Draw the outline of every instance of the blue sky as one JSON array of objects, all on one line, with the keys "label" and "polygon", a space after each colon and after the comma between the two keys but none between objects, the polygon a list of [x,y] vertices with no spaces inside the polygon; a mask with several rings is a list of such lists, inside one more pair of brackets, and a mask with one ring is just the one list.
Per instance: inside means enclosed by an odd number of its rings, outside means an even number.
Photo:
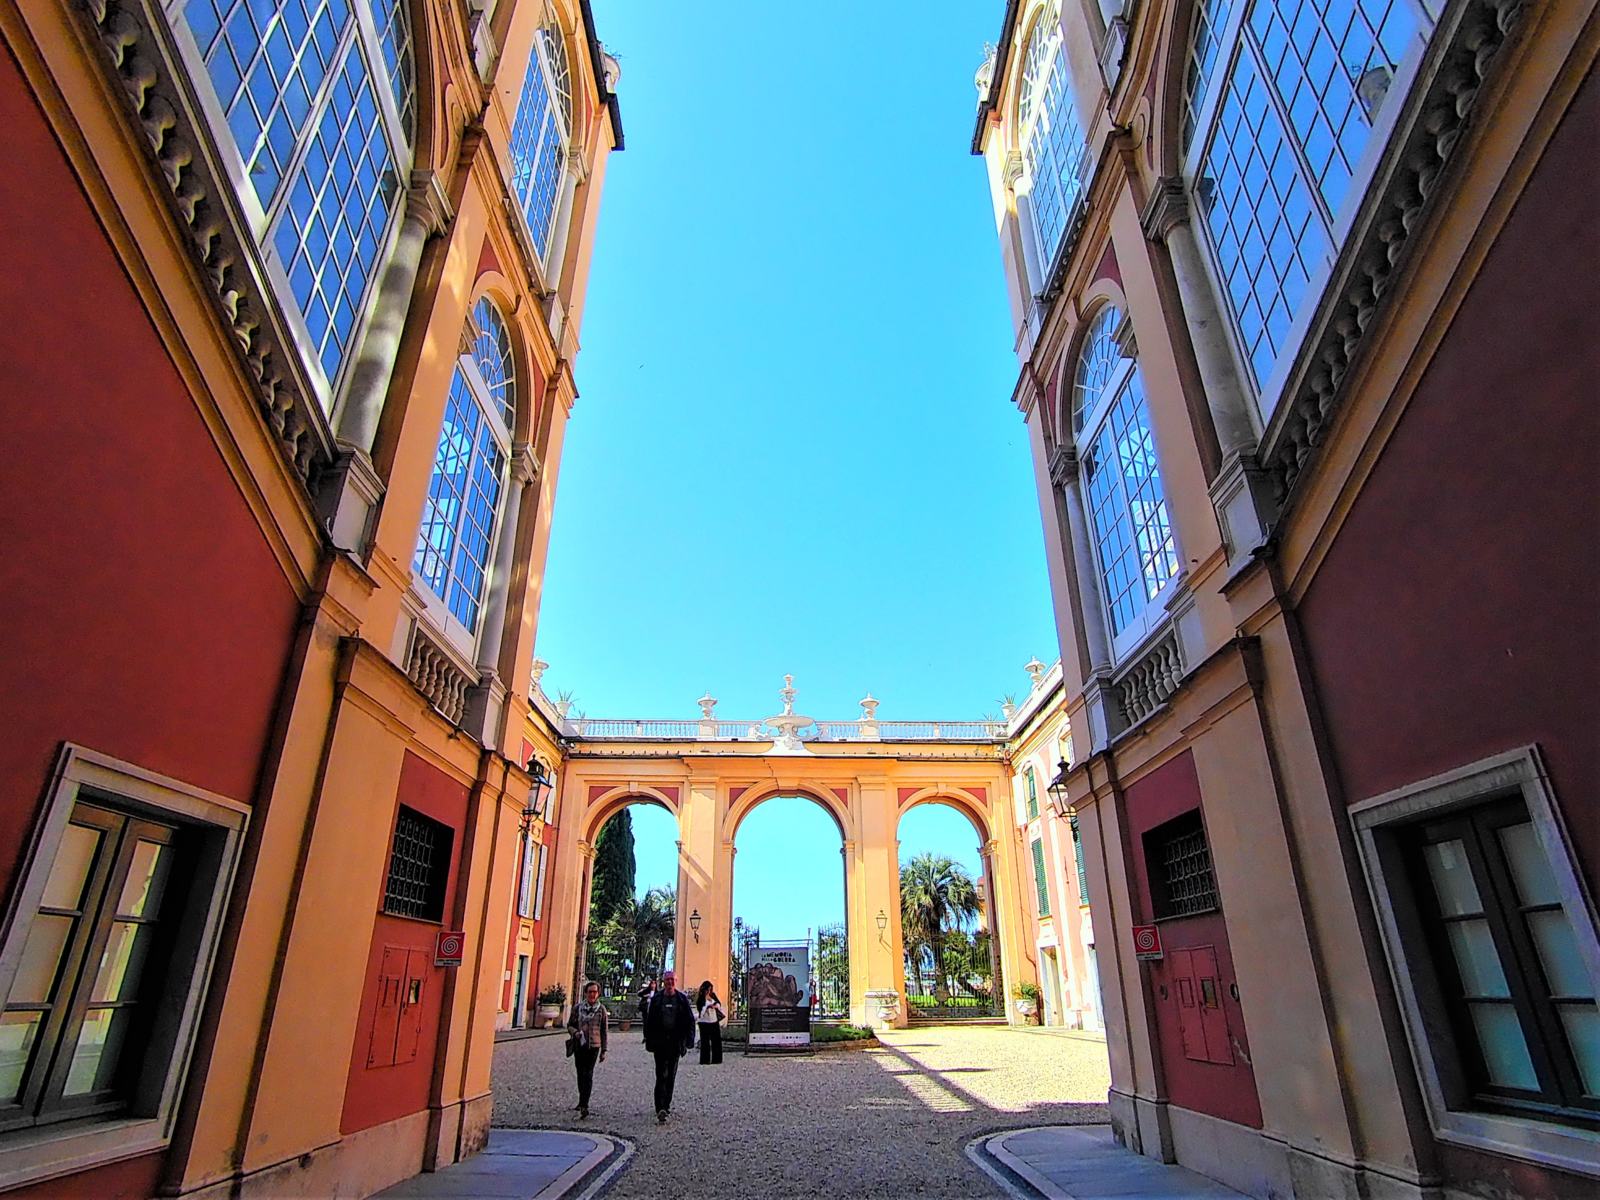
[{"label": "blue sky", "polygon": [[[756,719],[777,711],[783,674],[794,674],[799,712],[849,720],[870,688],[885,719],[974,718],[998,711],[1003,694],[1027,692],[1026,661],[1057,656],[1025,427],[1009,400],[1017,369],[984,167],[968,150],[977,96],[971,79],[1001,22],[1002,4],[947,1],[930,5],[711,3],[686,8],[653,0],[595,0],[597,30],[623,66],[619,91],[628,146],[609,165],[576,370],[580,392],[563,455],[537,649],[551,696],[568,689],[588,716],[695,717],[695,699],[709,687],[724,719]],[[799,800],[764,803],[740,828],[735,912],[777,935],[793,935],[843,916],[837,830],[818,807]],[[902,856],[933,848],[977,869],[976,835],[953,810],[921,807],[902,826]],[[666,811],[634,807],[640,888],[675,882],[675,829]]]},{"label": "blue sky", "polygon": [[599,0],[596,28],[619,59],[627,150],[610,159],[576,369],[580,393],[564,450],[537,648],[550,694],[569,689],[589,716],[695,716],[694,699],[710,687],[728,720],[774,713],[784,673],[795,674],[799,709],[816,717],[853,718],[868,688],[882,701],[882,718],[977,718],[1026,686],[1025,661],[1054,658],[1039,519],[1022,420],[1009,401],[1017,370],[984,168],[967,150],[977,101],[972,76],[1002,19],[1000,3],[904,5],[720,3],[685,8],[649,0]]}]

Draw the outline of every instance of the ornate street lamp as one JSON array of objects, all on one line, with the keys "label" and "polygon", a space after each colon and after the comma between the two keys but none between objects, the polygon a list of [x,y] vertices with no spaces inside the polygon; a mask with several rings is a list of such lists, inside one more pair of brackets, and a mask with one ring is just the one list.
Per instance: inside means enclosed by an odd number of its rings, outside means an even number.
[{"label": "ornate street lamp", "polygon": [[699,934],[698,932],[702,919],[696,907],[692,912],[689,918],[689,922],[695,943],[699,941]]},{"label": "ornate street lamp", "polygon": [[534,757],[529,760],[527,768],[531,776],[531,783],[527,805],[520,814],[520,829],[524,834],[528,833],[534,820],[543,817],[552,787],[553,782],[548,770],[538,758]]},{"label": "ornate street lamp", "polygon": [[1075,808],[1068,802],[1068,792],[1067,775],[1070,767],[1064,758],[1059,761],[1058,773],[1047,786],[1047,791],[1060,816],[1069,818],[1076,815]]},{"label": "ornate street lamp", "polygon": [[886,912],[881,908],[876,917],[876,923],[879,930],[880,937],[880,941],[883,941],[888,922],[888,917]]}]

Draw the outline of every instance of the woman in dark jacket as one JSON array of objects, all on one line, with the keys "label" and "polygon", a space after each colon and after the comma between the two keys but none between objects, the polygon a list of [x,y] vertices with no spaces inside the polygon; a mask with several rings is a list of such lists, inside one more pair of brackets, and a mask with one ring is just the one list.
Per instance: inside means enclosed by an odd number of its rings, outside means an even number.
[{"label": "woman in dark jacket", "polygon": [[589,982],[582,988],[582,999],[574,1006],[568,1019],[569,1045],[576,1069],[579,1095],[576,1108],[581,1118],[588,1118],[595,1064],[605,1059],[608,1012],[599,1001],[600,990],[597,983]]}]

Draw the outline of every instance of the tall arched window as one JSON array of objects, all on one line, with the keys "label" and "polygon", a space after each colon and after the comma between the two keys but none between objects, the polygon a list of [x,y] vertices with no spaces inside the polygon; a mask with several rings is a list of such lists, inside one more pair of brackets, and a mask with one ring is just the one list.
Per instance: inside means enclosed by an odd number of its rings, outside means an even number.
[{"label": "tall arched window", "polygon": [[518,105],[510,146],[513,191],[542,261],[548,262],[557,217],[563,173],[570,143],[572,104],[570,68],[562,35],[558,28],[546,25],[538,31]]},{"label": "tall arched window", "polygon": [[1313,278],[1333,256],[1357,200],[1351,191],[1375,126],[1414,76],[1432,22],[1423,0],[1199,0],[1184,83],[1183,145],[1206,240],[1245,363],[1258,391],[1269,384]]},{"label": "tall arched window", "polygon": [[459,358],[451,382],[414,561],[417,576],[444,608],[444,623],[460,642],[475,640],[498,528],[504,517],[502,511],[517,397],[509,332],[493,302],[482,297],[472,309],[466,340],[468,348]]},{"label": "tall arched window", "polygon": [[313,356],[324,403],[330,406],[359,330],[403,200],[402,180],[409,171],[415,90],[410,29],[403,0],[189,0],[182,19],[212,89],[202,104],[218,126],[224,149],[235,153],[239,178],[249,181],[240,193],[251,227],[281,294],[286,291]]},{"label": "tall arched window", "polygon": [[1086,507],[1114,651],[1121,653],[1147,634],[1160,610],[1155,602],[1178,572],[1178,559],[1138,365],[1119,345],[1117,335],[1125,317],[1117,307],[1106,304],[1092,319],[1075,367],[1072,388],[1073,425]]},{"label": "tall arched window", "polygon": [[1036,234],[1041,252],[1042,269],[1048,271],[1086,185],[1087,145],[1069,94],[1058,7],[1050,3],[1036,19],[1027,41],[1018,95],[1018,126]]}]

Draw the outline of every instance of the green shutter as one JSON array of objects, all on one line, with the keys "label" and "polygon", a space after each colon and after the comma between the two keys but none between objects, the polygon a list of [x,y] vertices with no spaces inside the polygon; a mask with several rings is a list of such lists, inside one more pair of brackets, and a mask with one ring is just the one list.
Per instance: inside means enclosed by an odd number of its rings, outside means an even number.
[{"label": "green shutter", "polygon": [[1033,839],[1032,848],[1038,907],[1038,915],[1042,917],[1049,916],[1050,912],[1042,839]]},{"label": "green shutter", "polygon": [[1074,850],[1078,893],[1080,902],[1085,905],[1089,904],[1089,896],[1085,871],[1083,847],[1077,815],[1073,814],[1069,820],[1070,829]]},{"label": "green shutter", "polygon": [[1039,806],[1036,788],[1036,780],[1034,770],[1030,768],[1026,771],[1027,793],[1027,820],[1037,819],[1039,815]]}]

